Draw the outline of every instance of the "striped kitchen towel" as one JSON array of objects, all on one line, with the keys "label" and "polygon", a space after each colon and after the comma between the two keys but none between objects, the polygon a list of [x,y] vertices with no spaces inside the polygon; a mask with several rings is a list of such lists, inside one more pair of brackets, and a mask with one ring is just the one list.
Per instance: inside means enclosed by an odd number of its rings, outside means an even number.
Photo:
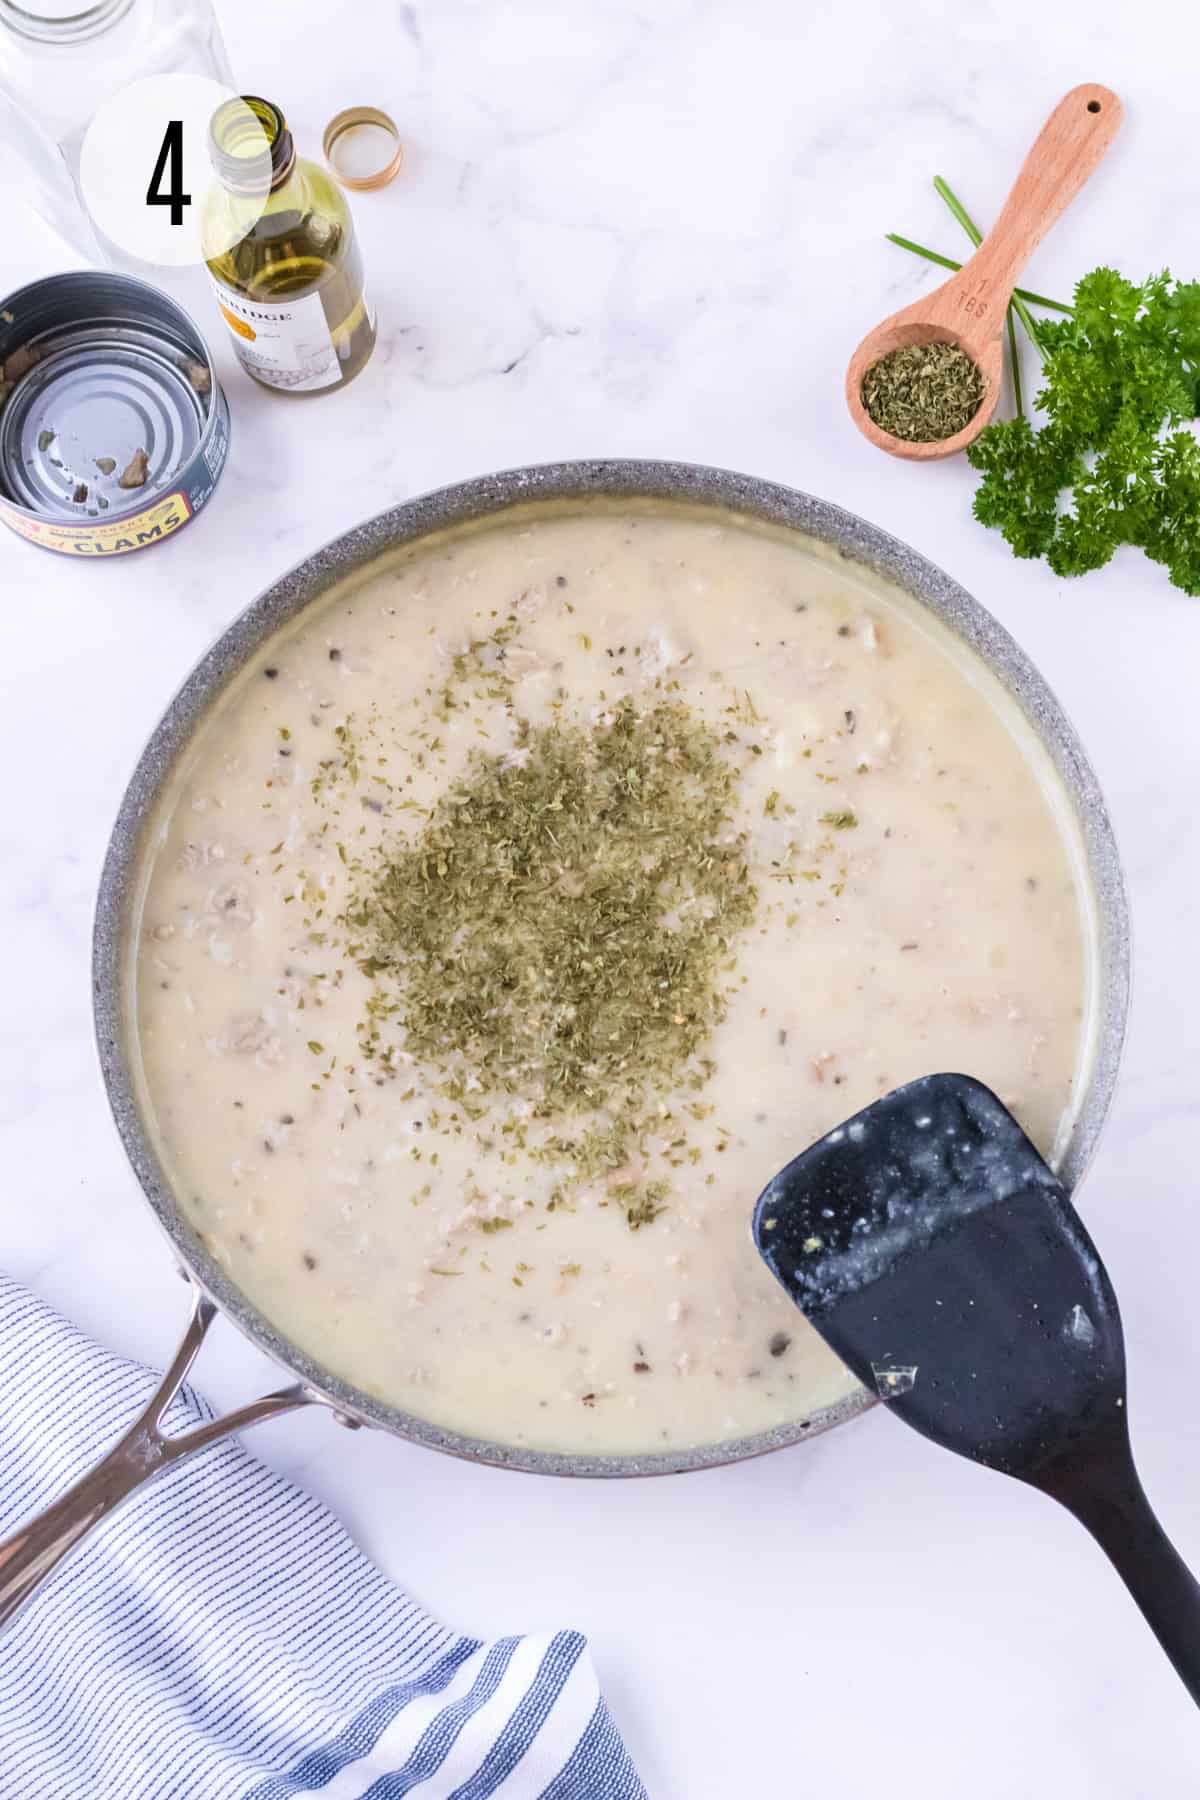
[{"label": "striped kitchen towel", "polygon": [[[28,1604],[0,1639],[0,1795],[5,1800],[393,1800],[645,1800],[645,1792],[601,1698],[584,1639],[572,1631],[480,1641],[442,1627],[376,1570],[326,1509],[266,1468],[232,1440],[176,1467],[125,1505]],[[61,1493],[129,1424],[156,1385],[151,1373],[96,1346],[24,1288],[0,1276],[0,1535]],[[186,1386],[165,1414],[168,1433],[212,1415]]]}]

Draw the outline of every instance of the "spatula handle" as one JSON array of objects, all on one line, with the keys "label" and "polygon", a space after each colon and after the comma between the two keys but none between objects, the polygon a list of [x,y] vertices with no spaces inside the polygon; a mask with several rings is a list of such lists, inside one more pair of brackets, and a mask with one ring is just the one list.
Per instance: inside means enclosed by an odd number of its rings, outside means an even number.
[{"label": "spatula handle", "polygon": [[1158,1522],[1143,1489],[1131,1456],[1127,1451],[1088,1465],[1082,1479],[1048,1489],[1087,1527],[1112,1562],[1195,1702],[1200,1706],[1200,1586]]}]

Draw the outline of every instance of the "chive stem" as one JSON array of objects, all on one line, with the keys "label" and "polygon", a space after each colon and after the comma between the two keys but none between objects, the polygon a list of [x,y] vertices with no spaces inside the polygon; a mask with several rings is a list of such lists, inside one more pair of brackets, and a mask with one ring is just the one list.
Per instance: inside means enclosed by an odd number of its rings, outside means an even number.
[{"label": "chive stem", "polygon": [[1008,308],[1006,321],[1009,343],[1010,361],[1015,413],[1018,418],[1023,418],[1025,414],[1023,398],[1020,360],[1015,328],[1013,307]]},{"label": "chive stem", "polygon": [[1039,335],[1037,322],[1029,311],[1024,302],[1014,293],[1011,303],[1011,309],[1020,320],[1028,336],[1040,355],[1044,359],[1046,354]]},{"label": "chive stem", "polygon": [[982,234],[946,181],[940,176],[936,176],[933,183],[935,191],[947,206],[953,216],[977,248],[982,241]]},{"label": "chive stem", "polygon": [[[962,267],[961,263],[897,233],[887,233],[886,237],[888,241],[930,262],[956,272]],[[1074,309],[1064,304],[1035,292],[1018,287],[1013,294],[1029,304],[1070,316]]]},{"label": "chive stem", "polygon": [[[941,176],[936,176],[933,184],[935,190],[976,247],[982,242],[982,234],[953,191]],[[1032,342],[1041,356],[1045,355],[1038,333],[1037,325],[1025,304],[1014,292],[1011,304]]]}]

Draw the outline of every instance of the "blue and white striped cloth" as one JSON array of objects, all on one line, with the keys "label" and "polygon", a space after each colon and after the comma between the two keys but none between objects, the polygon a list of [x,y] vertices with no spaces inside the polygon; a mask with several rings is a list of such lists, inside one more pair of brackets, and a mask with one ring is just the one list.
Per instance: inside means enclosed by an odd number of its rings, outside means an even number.
[{"label": "blue and white striped cloth", "polygon": [[[643,1800],[646,1794],[600,1696],[583,1637],[571,1631],[482,1642],[438,1625],[362,1556],[330,1512],[263,1466],[237,1443],[227,1441],[170,1471],[98,1530],[0,1637],[0,1796],[8,1800],[397,1800]],[[156,1384],[149,1372],[98,1347],[22,1287],[0,1276],[0,1535],[57,1496],[127,1427]],[[183,1388],[164,1418],[169,1433],[212,1415],[192,1390]]]}]

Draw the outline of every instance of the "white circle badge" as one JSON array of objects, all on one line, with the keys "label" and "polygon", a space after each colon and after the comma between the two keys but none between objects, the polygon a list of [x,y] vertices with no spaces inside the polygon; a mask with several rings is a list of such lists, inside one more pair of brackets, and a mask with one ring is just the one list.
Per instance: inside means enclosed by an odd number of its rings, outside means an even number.
[{"label": "white circle badge", "polygon": [[209,152],[209,127],[216,110],[239,97],[208,77],[178,73],[146,77],[127,85],[101,103],[88,128],[81,150],[80,183],[87,208],[100,233],[126,254],[152,265],[181,268],[223,253],[247,235],[266,207],[271,178],[269,142],[260,122],[245,105],[238,125],[255,154],[245,154],[246,177],[239,181],[236,203],[227,202],[214,173]]}]

